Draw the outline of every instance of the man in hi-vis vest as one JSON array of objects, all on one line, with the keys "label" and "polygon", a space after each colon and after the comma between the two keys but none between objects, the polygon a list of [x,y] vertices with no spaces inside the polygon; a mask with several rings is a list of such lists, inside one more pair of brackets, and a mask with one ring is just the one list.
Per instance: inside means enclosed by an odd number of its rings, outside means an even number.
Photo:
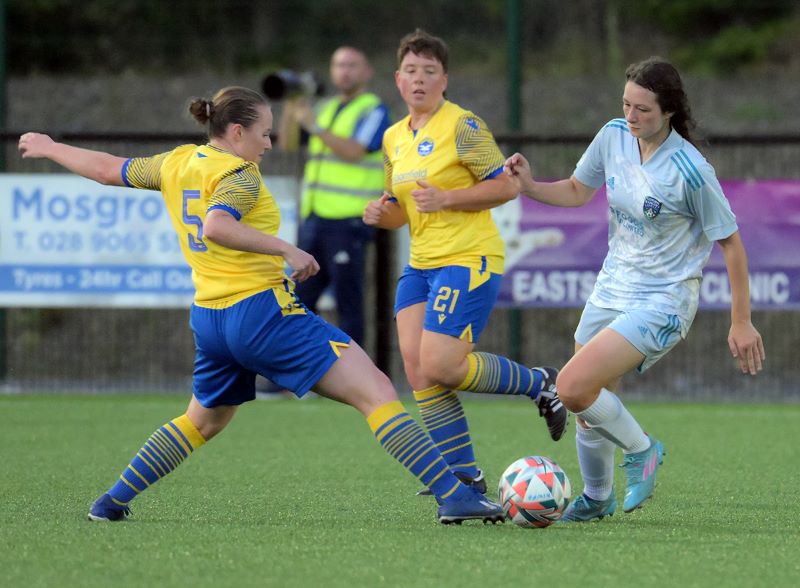
[{"label": "man in hi-vis vest", "polygon": [[308,158],[304,174],[298,247],[312,254],[320,264],[320,271],[313,279],[297,284],[296,291],[301,301],[313,309],[324,290],[331,285],[335,295],[340,327],[359,343],[363,345],[363,302],[365,251],[374,236],[374,229],[362,223],[362,215],[367,203],[381,196],[384,185],[383,159],[381,150],[383,133],[390,125],[388,109],[376,95],[366,91],[366,86],[373,73],[366,55],[356,48],[344,46],[333,52],[329,76],[339,94],[312,110],[306,99],[295,100],[284,109],[284,115],[294,119],[309,135]]}]

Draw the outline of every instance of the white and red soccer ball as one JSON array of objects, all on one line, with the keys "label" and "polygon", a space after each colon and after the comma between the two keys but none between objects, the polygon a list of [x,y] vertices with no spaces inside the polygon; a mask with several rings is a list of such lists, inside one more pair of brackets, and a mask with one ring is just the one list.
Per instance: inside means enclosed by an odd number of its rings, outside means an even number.
[{"label": "white and red soccer ball", "polygon": [[571,498],[571,487],[568,478],[559,465],[547,457],[529,456],[518,459],[509,466],[501,476],[499,484],[499,500],[508,519],[517,525],[523,527],[546,527],[560,519]]}]

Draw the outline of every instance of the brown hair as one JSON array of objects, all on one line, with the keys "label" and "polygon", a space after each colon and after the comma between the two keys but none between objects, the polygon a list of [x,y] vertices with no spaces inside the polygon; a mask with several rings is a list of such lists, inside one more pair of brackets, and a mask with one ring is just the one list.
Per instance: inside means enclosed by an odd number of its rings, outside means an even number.
[{"label": "brown hair", "polygon": [[407,35],[401,39],[399,47],[397,51],[397,60],[399,69],[404,58],[409,52],[429,58],[438,60],[443,66],[444,73],[448,73],[448,56],[449,52],[446,43],[440,38],[433,36],[421,29],[417,28],[414,32]]},{"label": "brown hair", "polygon": [[656,94],[658,103],[662,111],[666,113],[673,113],[670,119],[670,124],[680,135],[691,143],[696,144],[690,132],[696,127],[679,72],[671,63],[659,57],[651,57],[640,62],[632,64],[626,69],[626,79]]},{"label": "brown hair", "polygon": [[229,124],[240,124],[246,128],[252,125],[259,117],[259,113],[257,109],[258,105],[268,105],[266,98],[254,90],[243,87],[231,86],[220,90],[209,100],[205,98],[193,98],[189,105],[189,111],[200,124],[209,124],[208,138],[219,137],[223,136]]}]

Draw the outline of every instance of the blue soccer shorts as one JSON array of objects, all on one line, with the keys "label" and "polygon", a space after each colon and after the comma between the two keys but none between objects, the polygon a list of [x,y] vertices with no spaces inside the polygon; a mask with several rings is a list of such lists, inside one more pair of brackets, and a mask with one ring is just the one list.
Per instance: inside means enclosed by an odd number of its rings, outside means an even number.
[{"label": "blue soccer shorts", "polygon": [[223,405],[238,405],[255,398],[255,375],[260,374],[279,386],[301,397],[327,372],[340,355],[340,349],[349,345],[350,337],[342,331],[326,322],[302,305],[293,293],[279,289],[270,289],[247,298],[227,308],[211,309],[192,305],[190,316],[190,324],[194,335],[196,348],[193,381],[193,394],[205,408]]},{"label": "blue soccer shorts", "polygon": [[433,269],[417,269],[407,265],[398,282],[395,305],[395,317],[400,310],[415,304],[426,302],[424,329],[430,331],[449,335],[473,343],[477,342],[486,325],[498,295],[502,275],[461,266],[449,266]]},{"label": "blue soccer shorts", "polygon": [[575,333],[575,341],[584,346],[598,333],[605,328],[609,328],[617,332],[646,357],[637,369],[640,373],[645,371],[670,351],[681,339],[681,322],[677,315],[642,309],[632,309],[628,311],[622,311],[597,307],[587,302]]}]

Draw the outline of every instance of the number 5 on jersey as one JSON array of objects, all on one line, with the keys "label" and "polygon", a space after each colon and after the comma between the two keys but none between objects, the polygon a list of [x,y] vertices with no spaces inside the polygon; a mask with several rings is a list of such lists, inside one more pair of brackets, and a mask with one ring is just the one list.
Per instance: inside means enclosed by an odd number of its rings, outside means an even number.
[{"label": "number 5 on jersey", "polygon": [[[188,241],[188,246],[191,251],[202,252],[207,251],[208,247],[203,241],[203,224],[200,216],[189,214],[188,211],[190,200],[200,200],[200,190],[183,190],[182,220],[189,230],[187,235]],[[191,226],[196,227],[196,237],[191,231]]]}]

